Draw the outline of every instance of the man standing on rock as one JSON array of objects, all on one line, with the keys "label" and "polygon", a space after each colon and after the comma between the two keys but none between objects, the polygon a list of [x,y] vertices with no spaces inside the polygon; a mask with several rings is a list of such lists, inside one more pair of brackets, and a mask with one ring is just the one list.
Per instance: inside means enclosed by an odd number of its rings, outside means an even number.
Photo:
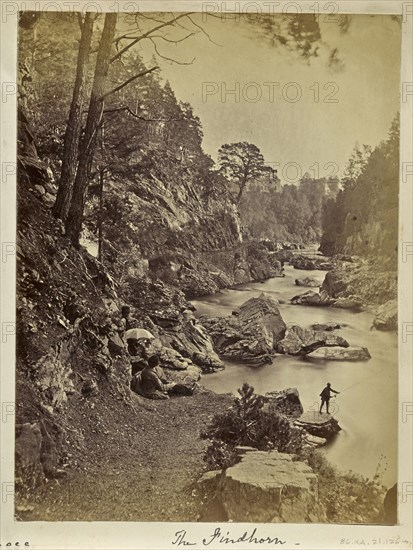
[{"label": "man standing on rock", "polygon": [[325,403],[326,405],[326,413],[329,414],[329,403],[331,396],[331,392],[336,393],[334,394],[338,394],[341,393],[331,388],[331,384],[327,383],[326,387],[324,388],[320,394],[321,399],[320,414],[322,414],[322,410]]}]

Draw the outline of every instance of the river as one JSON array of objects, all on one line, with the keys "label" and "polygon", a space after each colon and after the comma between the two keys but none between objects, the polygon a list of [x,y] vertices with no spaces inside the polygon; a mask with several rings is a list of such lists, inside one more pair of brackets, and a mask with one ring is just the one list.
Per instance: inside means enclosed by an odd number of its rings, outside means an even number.
[{"label": "river", "polygon": [[300,358],[278,355],[271,364],[255,367],[225,361],[226,369],[203,377],[202,384],[217,393],[235,392],[246,381],[259,393],[290,387],[297,387],[305,411],[319,407],[319,394],[328,381],[341,393],[330,402],[330,411],[338,420],[342,430],[331,442],[322,449],[329,461],[342,470],[348,470],[372,477],[379,467],[385,485],[389,487],[397,481],[397,401],[398,382],[397,377],[397,338],[396,334],[371,330],[373,315],[367,312],[356,313],[341,309],[292,305],[288,302],[291,297],[308,289],[294,285],[295,278],[313,277],[322,282],[326,272],[299,270],[285,264],[286,277],[270,279],[263,283],[250,283],[242,285],[235,290],[224,290],[216,294],[193,301],[197,315],[226,316],[248,299],[263,293],[286,302],[278,307],[286,325],[297,324],[307,329],[314,323],[337,322],[346,326],[335,333],[347,339],[351,346],[366,346],[372,357],[369,361],[360,362],[330,361],[316,363]]}]

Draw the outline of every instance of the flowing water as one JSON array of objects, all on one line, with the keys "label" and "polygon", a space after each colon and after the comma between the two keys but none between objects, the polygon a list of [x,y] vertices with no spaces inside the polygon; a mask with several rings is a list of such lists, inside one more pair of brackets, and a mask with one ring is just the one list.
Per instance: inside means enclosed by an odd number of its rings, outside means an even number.
[{"label": "flowing water", "polygon": [[234,392],[247,381],[259,393],[290,387],[298,388],[305,411],[319,408],[319,394],[328,381],[341,394],[330,401],[330,411],[338,420],[342,430],[323,450],[331,462],[343,470],[350,470],[372,477],[379,466],[385,484],[389,487],[397,480],[397,338],[396,334],[371,330],[373,315],[366,312],[357,313],[328,307],[312,307],[289,304],[290,297],[309,289],[296,286],[293,281],[297,278],[312,277],[322,282],[326,273],[322,271],[301,271],[286,264],[285,269],[286,277],[271,279],[263,283],[250,283],[239,287],[235,290],[226,290],[193,302],[197,315],[226,316],[248,299],[264,292],[270,296],[288,302],[279,306],[280,312],[287,325],[296,324],[308,329],[312,323],[335,322],[346,325],[335,333],[345,337],[350,345],[367,347],[372,357],[369,361],[358,362],[330,361],[311,362],[299,357],[277,356],[272,364],[256,367],[226,361],[226,370],[203,376],[202,385],[218,393]]}]

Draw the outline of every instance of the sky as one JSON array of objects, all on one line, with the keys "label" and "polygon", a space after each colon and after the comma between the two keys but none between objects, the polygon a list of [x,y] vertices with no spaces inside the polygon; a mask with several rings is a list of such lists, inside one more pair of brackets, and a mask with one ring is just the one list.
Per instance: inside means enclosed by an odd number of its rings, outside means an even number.
[{"label": "sky", "polygon": [[[242,141],[252,142],[260,148],[267,162],[277,168],[283,182],[292,183],[305,171],[317,177],[341,174],[356,143],[375,146],[387,136],[391,122],[399,109],[400,39],[400,28],[397,22],[384,15],[354,15],[348,32],[343,33],[336,22],[320,21],[320,28],[323,41],[326,45],[320,48],[318,57],[308,62],[280,46],[273,46],[264,39],[261,28],[238,20],[211,18],[202,22],[200,13],[197,20],[217,45],[213,43],[201,32],[178,44],[159,43],[159,50],[166,55],[185,62],[195,59],[191,65],[179,65],[160,59],[163,78],[168,79],[178,98],[191,104],[202,122],[204,135],[203,147],[215,160],[221,144]],[[342,66],[338,71],[328,67],[328,54],[337,47]],[[149,62],[153,51],[147,43],[141,52],[144,59]],[[175,38],[173,29],[167,37]],[[228,93],[238,87],[237,94]]]}]

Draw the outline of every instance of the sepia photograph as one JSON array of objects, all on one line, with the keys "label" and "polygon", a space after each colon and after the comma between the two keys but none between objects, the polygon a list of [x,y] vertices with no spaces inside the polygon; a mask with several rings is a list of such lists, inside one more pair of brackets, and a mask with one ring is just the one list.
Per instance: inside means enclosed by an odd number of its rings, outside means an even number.
[{"label": "sepia photograph", "polygon": [[[400,112],[413,90],[401,84],[403,13],[342,13],[333,1],[321,10],[223,10],[221,3],[208,2],[195,9],[168,11],[132,8],[95,11],[20,9],[17,18],[16,318],[14,482],[14,519],[17,525],[32,522],[145,522],[155,536],[157,523],[210,524],[202,541],[191,538],[184,527],[172,529],[168,546],[253,547],[285,544],[273,531],[259,533],[260,524],[326,524],[360,526],[397,526],[400,501],[400,470],[399,320],[400,210]],[[413,492],[404,482],[406,502]]]}]

